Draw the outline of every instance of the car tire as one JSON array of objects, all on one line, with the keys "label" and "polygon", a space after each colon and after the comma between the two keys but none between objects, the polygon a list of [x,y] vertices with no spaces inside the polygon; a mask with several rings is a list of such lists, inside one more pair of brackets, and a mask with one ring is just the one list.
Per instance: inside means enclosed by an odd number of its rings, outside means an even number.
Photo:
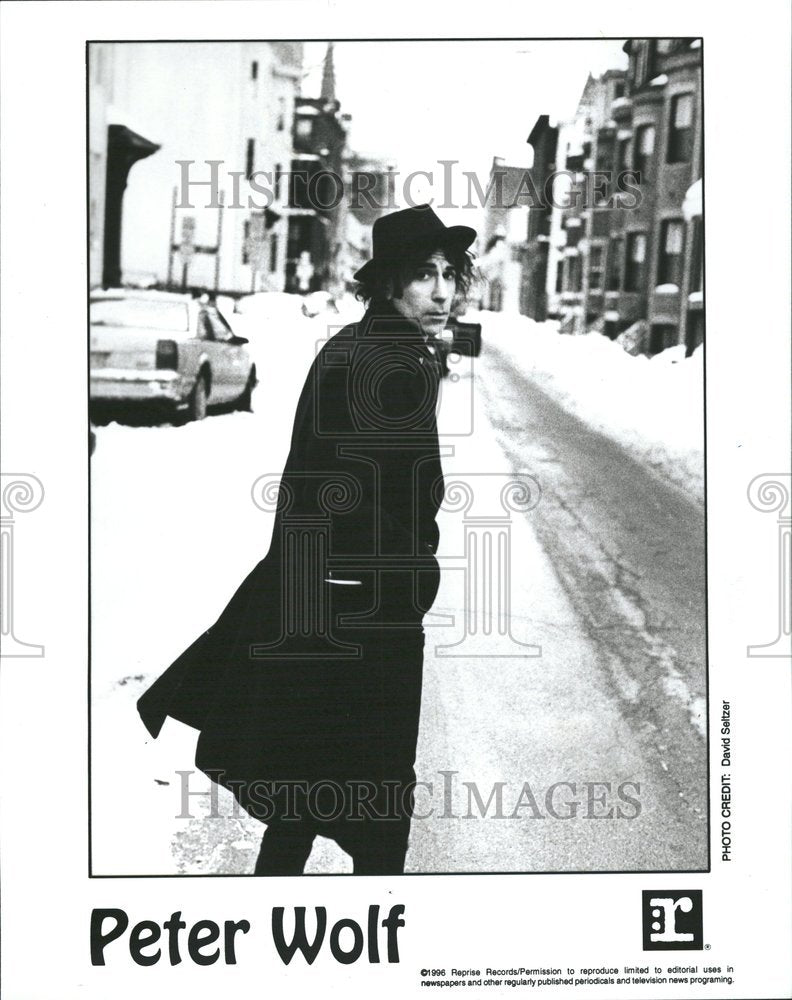
[{"label": "car tire", "polygon": [[202,372],[198,377],[188,400],[188,420],[193,421],[203,420],[206,417],[208,396],[206,377]]},{"label": "car tire", "polygon": [[252,395],[257,382],[255,367],[251,367],[247,382],[244,390],[238,399],[236,405],[236,409],[240,411],[252,412]]}]

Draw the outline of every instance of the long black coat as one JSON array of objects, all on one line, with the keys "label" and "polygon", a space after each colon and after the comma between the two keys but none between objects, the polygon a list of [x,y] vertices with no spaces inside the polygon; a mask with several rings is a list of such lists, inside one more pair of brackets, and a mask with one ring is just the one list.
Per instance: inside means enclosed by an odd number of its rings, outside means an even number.
[{"label": "long black coat", "polygon": [[289,456],[282,477],[270,550],[238,589],[216,623],[200,636],[141,697],[137,705],[147,729],[156,737],[167,714],[200,730],[195,763],[215,780],[229,786],[252,815],[269,820],[273,803],[257,808],[255,783],[271,781],[411,780],[420,707],[423,642],[422,616],[434,600],[439,582],[436,512],[444,494],[435,413],[440,372],[417,327],[388,306],[367,312],[360,323],[347,326],[328,341],[311,367],[297,406]]}]

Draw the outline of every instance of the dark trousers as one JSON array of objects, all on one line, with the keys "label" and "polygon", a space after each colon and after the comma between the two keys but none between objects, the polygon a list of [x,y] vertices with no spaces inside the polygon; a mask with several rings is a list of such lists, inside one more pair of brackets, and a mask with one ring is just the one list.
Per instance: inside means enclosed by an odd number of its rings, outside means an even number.
[{"label": "dark trousers", "polygon": [[[269,824],[264,834],[254,872],[256,876],[271,875],[301,875],[312,848],[315,836],[320,832],[314,824],[303,820],[292,821],[275,821]],[[387,821],[374,833],[370,832],[348,848],[353,860],[353,873],[357,875],[394,875],[403,873],[407,847],[408,823]]]},{"label": "dark trousers", "polygon": [[[299,691],[307,706],[301,710],[312,727],[299,742],[293,741],[288,764],[294,778],[318,786],[329,779],[341,790],[343,809],[337,818],[323,822],[321,814],[301,812],[299,819],[283,819],[285,810],[278,808],[272,820],[268,819],[254,873],[258,875],[301,875],[317,834],[334,839],[352,858],[354,875],[400,875],[404,870],[413,806],[414,768],[420,711],[424,631],[407,599],[412,599],[412,576],[408,577],[409,597],[390,597],[384,620],[402,623],[376,629],[348,626],[336,630],[339,639],[362,650],[359,657],[348,664],[331,661],[306,669],[300,681],[285,685],[283,715],[288,718],[293,691]],[[365,588],[337,587],[327,600],[334,614],[363,615],[375,600]],[[366,800],[372,811],[363,819],[354,807],[347,779],[366,782],[374,791]],[[394,584],[386,592],[401,593]],[[389,796],[388,785],[397,787]],[[297,760],[303,749],[307,756]]]}]

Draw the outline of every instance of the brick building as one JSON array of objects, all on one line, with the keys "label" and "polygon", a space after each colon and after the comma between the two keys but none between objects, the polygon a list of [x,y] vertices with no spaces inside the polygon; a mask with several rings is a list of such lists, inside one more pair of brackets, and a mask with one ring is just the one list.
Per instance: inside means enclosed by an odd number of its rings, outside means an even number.
[{"label": "brick building", "polygon": [[550,262],[547,275],[548,313],[559,318],[563,332],[582,333],[606,311],[603,296],[607,262],[604,236],[609,222],[604,209],[593,205],[593,201],[607,201],[609,194],[602,200],[595,196],[593,180],[594,171],[611,171],[615,166],[611,153],[614,143],[625,143],[625,131],[618,129],[611,116],[613,106],[624,99],[625,73],[611,69],[598,78],[588,77],[574,120],[559,127],[556,166],[561,176],[553,191],[558,202],[552,210],[556,224],[551,226],[554,254],[549,254]]},{"label": "brick building", "polygon": [[533,149],[534,154],[530,175],[533,183],[532,190],[539,196],[529,208],[527,242],[524,260],[523,291],[524,314],[540,322],[547,319],[547,280],[552,214],[552,205],[547,196],[552,192],[552,177],[556,169],[558,126],[551,124],[548,115],[540,115],[528,137],[528,143]]},{"label": "brick building", "polygon": [[[627,71],[608,71],[599,79],[588,78],[575,119],[559,129],[556,168],[569,170],[574,204],[555,211],[551,221],[547,284],[549,314],[558,317],[563,331],[577,333],[596,328],[613,338],[626,333],[625,344],[632,352],[654,354],[676,344],[685,344],[689,353],[703,341],[703,253],[701,195],[702,125],[700,39],[631,39],[624,45],[629,59]],[[634,172],[633,191],[614,197],[613,186],[599,194],[592,190],[592,171]]]}]

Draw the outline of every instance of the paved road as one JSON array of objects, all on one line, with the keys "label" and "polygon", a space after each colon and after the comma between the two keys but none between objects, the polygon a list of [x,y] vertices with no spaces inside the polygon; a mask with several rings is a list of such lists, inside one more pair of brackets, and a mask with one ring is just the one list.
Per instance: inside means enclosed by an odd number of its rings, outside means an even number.
[{"label": "paved road", "polygon": [[[427,660],[421,759],[434,777],[453,760],[462,782],[468,773],[491,791],[494,781],[506,782],[502,793],[514,802],[522,782],[528,780],[538,799],[552,783],[569,780],[589,794],[593,781],[641,783],[641,816],[621,821],[592,819],[608,811],[579,804],[577,816],[562,820],[521,810],[521,821],[434,822],[431,846],[422,824],[416,824],[412,862],[417,870],[432,870],[432,859],[454,870],[581,870],[692,869],[706,867],[705,616],[704,520],[701,506],[565,411],[497,352],[488,347],[477,364],[475,386],[479,410],[477,455],[465,454],[473,442],[463,443],[445,467],[453,476],[454,462],[462,472],[469,457],[477,466],[531,473],[541,486],[541,501],[514,528],[514,621],[525,621],[525,638],[542,645],[540,659]],[[435,611],[445,601],[458,606],[444,583]],[[473,798],[473,815],[482,812]]]},{"label": "paved road", "polygon": [[[483,356],[480,382],[490,419],[513,466],[534,469],[542,485],[542,499],[533,516],[533,525],[597,651],[601,662],[608,665],[613,691],[627,716],[678,786],[693,814],[706,814],[705,770],[702,746],[706,731],[706,580],[704,508],[697,501],[634,460],[609,439],[590,430],[519,373],[505,357],[491,350]],[[487,375],[497,369],[497,394],[487,390],[495,381]]]}]

